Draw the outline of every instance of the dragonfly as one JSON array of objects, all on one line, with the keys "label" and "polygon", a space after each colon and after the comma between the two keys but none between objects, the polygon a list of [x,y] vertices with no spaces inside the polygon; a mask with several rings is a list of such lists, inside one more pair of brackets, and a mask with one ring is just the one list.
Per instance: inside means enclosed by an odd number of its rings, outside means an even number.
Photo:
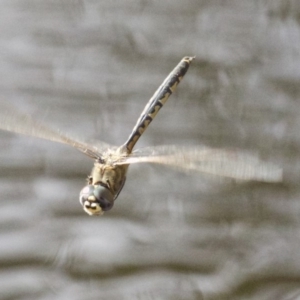
[{"label": "dragonfly", "polygon": [[129,164],[140,163],[152,163],[166,165],[187,172],[192,171],[205,173],[242,180],[269,182],[277,182],[282,180],[282,169],[272,163],[261,161],[257,155],[238,150],[216,149],[200,146],[175,146],[171,145],[161,146],[154,146],[133,150],[136,143],[179,84],[186,73],[195,57],[187,56],[182,59],[166,78],[147,103],[125,143],[118,147],[109,145],[101,141],[96,144],[87,143],[71,137],[58,130],[53,129],[34,119],[29,115],[18,111],[14,108],[8,107],[0,110],[0,129],[20,134],[28,135],[69,145],[77,149],[94,160],[94,166],[87,180],[87,185],[80,191],[79,200],[85,212],[90,215],[101,215],[112,208],[126,181]]}]

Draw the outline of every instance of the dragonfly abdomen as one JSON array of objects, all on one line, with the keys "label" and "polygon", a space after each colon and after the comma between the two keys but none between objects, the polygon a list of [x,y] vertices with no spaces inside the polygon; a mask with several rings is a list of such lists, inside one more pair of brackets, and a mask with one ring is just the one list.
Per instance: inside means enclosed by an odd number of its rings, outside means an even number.
[{"label": "dragonfly abdomen", "polygon": [[194,57],[184,57],[180,62],[168,76],[165,80],[148,102],[131,133],[128,139],[123,146],[125,146],[128,153],[131,153],[134,146],[140,137],[147,128],[154,118],[158,112],[167,101],[171,94],[173,93],[187,71]]}]

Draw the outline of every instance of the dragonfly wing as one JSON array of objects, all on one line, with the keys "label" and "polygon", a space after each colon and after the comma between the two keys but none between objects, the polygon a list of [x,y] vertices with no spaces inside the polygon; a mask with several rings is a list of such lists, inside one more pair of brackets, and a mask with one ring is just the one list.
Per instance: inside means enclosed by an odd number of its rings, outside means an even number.
[{"label": "dragonfly wing", "polygon": [[167,146],[161,146],[157,147],[150,147],[134,151],[131,155],[120,160],[117,164],[125,164],[140,163],[144,162],[162,164],[171,166],[183,171],[197,171],[242,180],[251,180],[269,182],[277,182],[282,180],[282,169],[271,163],[260,160],[257,155],[241,151],[235,150],[215,149],[197,146],[193,147]]},{"label": "dragonfly wing", "polygon": [[[82,142],[66,135],[57,130],[52,129],[38,121],[33,120],[30,115],[24,114],[18,111],[13,107],[9,106],[1,107],[4,105],[1,105],[0,110],[0,129],[6,131],[27,135],[61,143],[70,145],[92,158],[97,159],[101,157],[101,151],[100,147],[95,147],[88,143]],[[102,146],[106,146],[103,142]]]}]

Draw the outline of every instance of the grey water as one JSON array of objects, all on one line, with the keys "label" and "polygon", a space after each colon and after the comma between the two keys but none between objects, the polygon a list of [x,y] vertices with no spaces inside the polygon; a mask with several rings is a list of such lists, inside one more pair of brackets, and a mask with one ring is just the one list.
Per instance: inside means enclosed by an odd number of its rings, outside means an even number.
[{"label": "grey water", "polygon": [[103,1],[81,0],[54,1],[2,1],[0,13],[0,104],[8,104],[55,129],[88,141],[100,140],[116,145],[123,144],[145,104],[168,74],[184,55],[195,55],[196,59],[175,92],[139,141],[137,147],[156,145],[203,145],[211,147],[232,148],[258,153],[262,159],[278,164],[284,171],[283,183],[240,182],[184,173],[165,167],[143,164],[130,167],[126,184],[113,209],[101,217],[91,217],[84,213],[78,201],[78,195],[93,164],[92,160],[68,146],[0,131],[0,299],[88,299],[300,299],[300,154],[300,1],[235,0],[223,1]]}]

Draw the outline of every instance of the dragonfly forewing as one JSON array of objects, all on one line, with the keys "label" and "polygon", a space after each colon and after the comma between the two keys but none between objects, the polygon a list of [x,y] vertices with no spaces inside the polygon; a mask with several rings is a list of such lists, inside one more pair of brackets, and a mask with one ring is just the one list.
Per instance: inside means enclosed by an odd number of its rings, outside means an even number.
[{"label": "dragonfly forewing", "polygon": [[97,142],[97,146],[93,145],[94,144],[84,142],[64,134],[58,130],[55,130],[40,122],[32,119],[31,115],[24,114],[20,112],[14,107],[1,103],[0,108],[0,129],[11,132],[35,137],[69,145],[77,149],[93,159],[98,159],[101,157],[102,153],[109,145],[103,142]]},{"label": "dragonfly forewing", "polygon": [[269,162],[265,162],[259,159],[258,155],[238,150],[214,149],[200,146],[188,147],[172,146],[157,146],[135,150],[130,156],[122,158],[120,160],[117,164],[151,163],[161,164],[176,168],[182,171],[196,171],[210,174],[220,176],[233,178],[239,180],[250,180],[268,182],[277,182],[282,181],[282,169],[275,165]]}]

